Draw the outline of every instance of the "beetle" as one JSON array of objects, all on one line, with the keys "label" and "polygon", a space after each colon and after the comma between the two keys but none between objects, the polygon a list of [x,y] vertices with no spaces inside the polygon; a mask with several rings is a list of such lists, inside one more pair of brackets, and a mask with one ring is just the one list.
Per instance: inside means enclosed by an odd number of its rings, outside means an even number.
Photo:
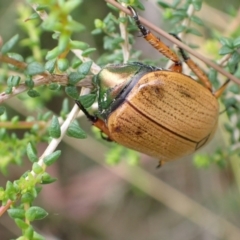
[{"label": "beetle", "polygon": [[115,142],[129,148],[159,159],[160,166],[165,162],[175,160],[193,153],[211,140],[216,130],[218,124],[219,106],[217,99],[226,88],[229,78],[217,91],[213,92],[211,83],[206,75],[185,53],[180,47],[179,50],[180,54],[184,61],[192,71],[197,76],[201,83],[182,73],[182,63],[176,53],[174,52],[158,38],[142,25],[134,8],[128,7],[137,26],[145,39],[156,49],[162,54],[173,62],[172,66],[168,69],[150,66],[137,62],[114,65],[108,65],[101,70],[96,76],[96,82],[98,89],[98,116],[89,114],[79,101],[75,101],[89,120],[107,136],[107,140]]}]

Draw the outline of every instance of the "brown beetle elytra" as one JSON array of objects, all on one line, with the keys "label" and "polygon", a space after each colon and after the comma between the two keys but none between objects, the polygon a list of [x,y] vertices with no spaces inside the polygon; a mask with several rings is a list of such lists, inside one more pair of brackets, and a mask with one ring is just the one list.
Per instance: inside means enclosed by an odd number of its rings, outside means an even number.
[{"label": "brown beetle elytra", "polygon": [[219,111],[219,107],[217,99],[223,92],[229,80],[226,81],[216,92],[212,93],[212,86],[208,78],[205,74],[190,58],[186,56],[185,52],[180,48],[180,53],[184,61],[200,80],[202,85],[190,77],[182,73],[182,63],[177,55],[164,44],[161,40],[157,38],[140,23],[136,11],[131,7],[129,7],[133,17],[144,38],[155,48],[166,57],[173,61],[173,64],[168,70],[145,65],[137,62],[117,65],[109,65],[102,69],[96,77],[96,81],[98,86],[98,93],[99,117],[90,115],[80,102],[75,101],[91,122],[109,137],[107,138],[124,146],[160,159],[160,163],[177,159],[192,153],[199,149],[211,140],[216,130],[218,121]]}]

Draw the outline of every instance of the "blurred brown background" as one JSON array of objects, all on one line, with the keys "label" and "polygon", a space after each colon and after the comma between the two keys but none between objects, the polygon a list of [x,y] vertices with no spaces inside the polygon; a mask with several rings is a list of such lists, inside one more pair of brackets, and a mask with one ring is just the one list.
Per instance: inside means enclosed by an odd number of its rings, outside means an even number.
[{"label": "blurred brown background", "polygon": [[[164,165],[161,169],[156,169],[157,161],[146,156],[141,155],[140,167],[128,166],[124,160],[117,166],[111,167],[104,164],[104,157],[107,150],[112,145],[97,141],[92,137],[90,125],[85,118],[81,118],[80,125],[91,134],[86,141],[76,140],[66,137],[59,147],[62,151],[61,159],[48,170],[52,176],[58,178],[57,182],[44,187],[36,203],[44,208],[49,212],[49,216],[43,220],[35,223],[36,230],[46,236],[47,240],[61,239],[66,240],[123,240],[234,240],[240,239],[240,194],[230,164],[223,170],[214,165],[205,170],[196,169],[193,165],[191,156],[185,159]],[[90,32],[94,29],[93,19],[104,17],[108,11],[104,1],[96,0],[85,0],[81,7],[74,11],[73,17],[86,25],[88,31],[75,36],[75,38],[89,42],[90,46],[98,49],[95,57],[103,51],[101,36],[91,36]],[[229,24],[226,12],[229,7],[240,9],[239,0],[233,1],[213,0],[207,2],[209,6],[204,6],[201,15],[213,29],[225,31]],[[21,37],[25,36],[16,24],[16,9],[21,1],[10,1],[0,0],[0,34],[5,41],[16,33],[20,33]],[[6,213],[0,220],[0,240],[16,238],[20,233]],[[8,177],[0,175],[0,185],[4,186],[8,179],[12,180],[16,179],[31,166],[26,159],[24,166],[10,166]],[[143,14],[150,21],[160,24],[160,17],[161,11],[153,1],[142,1],[147,10]],[[6,103],[10,114],[20,111],[24,115],[28,114],[26,108],[16,99],[11,99]],[[144,57],[157,59],[159,55],[153,50],[149,50],[141,39],[137,39],[136,47],[143,51]],[[58,97],[52,101],[48,102],[46,106],[54,112],[58,113],[62,103],[62,98]],[[211,154],[221,138],[221,133],[220,132],[210,145],[201,151]],[[51,40],[51,34],[45,34],[42,39],[42,48],[50,48],[55,44]],[[47,144],[39,144],[39,154],[45,150]],[[26,49],[20,47],[17,51],[23,54],[29,54]],[[215,19],[218,15],[225,25]],[[211,16],[212,11],[219,10],[213,14],[217,14]],[[213,9],[209,8],[210,4]]]}]

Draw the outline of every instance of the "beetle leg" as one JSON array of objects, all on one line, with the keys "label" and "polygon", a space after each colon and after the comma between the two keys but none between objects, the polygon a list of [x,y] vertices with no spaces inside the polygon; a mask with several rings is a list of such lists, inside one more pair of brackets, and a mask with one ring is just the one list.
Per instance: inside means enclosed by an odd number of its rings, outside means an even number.
[{"label": "beetle leg", "polygon": [[142,34],[145,39],[157,50],[166,57],[175,63],[170,67],[171,72],[172,71],[179,72],[182,72],[182,64],[179,58],[176,53],[175,53],[158,38],[151,33],[146,27],[142,25],[138,17],[137,13],[133,7],[128,6],[128,8],[131,12],[132,13],[132,17]]},{"label": "beetle leg", "polygon": [[[187,56],[185,52],[182,48],[178,47],[180,53],[184,61],[188,66],[194,73],[197,76],[204,86],[212,92],[212,85],[206,74],[204,72],[191,58]],[[180,41],[182,40],[175,34],[171,33],[169,34],[173,36]]]},{"label": "beetle leg", "polygon": [[[220,97],[223,92],[226,88],[228,84],[230,81],[230,79],[227,79],[221,87],[212,94],[217,98]],[[233,73],[232,71],[231,73],[233,74],[237,71],[238,67],[238,62],[235,66]]]},{"label": "beetle leg", "polygon": [[227,79],[221,87],[212,94],[217,98],[220,97],[223,92],[226,88],[228,84],[230,81],[230,79]]},{"label": "beetle leg", "polygon": [[108,137],[110,136],[105,137],[107,136],[104,136],[102,130],[101,132],[101,138],[106,141],[110,142],[114,141],[110,138]]},{"label": "beetle leg", "polygon": [[108,139],[112,141],[112,139],[110,135],[110,133],[104,121],[100,119],[96,116],[89,114],[89,113],[84,107],[81,103],[80,101],[75,100],[75,102],[78,106],[83,112],[89,120],[90,121],[91,121],[93,125],[101,130],[101,132],[102,132],[108,136]]},{"label": "beetle leg", "polygon": [[161,168],[165,163],[165,161],[163,160],[159,160],[159,162],[156,168]]}]

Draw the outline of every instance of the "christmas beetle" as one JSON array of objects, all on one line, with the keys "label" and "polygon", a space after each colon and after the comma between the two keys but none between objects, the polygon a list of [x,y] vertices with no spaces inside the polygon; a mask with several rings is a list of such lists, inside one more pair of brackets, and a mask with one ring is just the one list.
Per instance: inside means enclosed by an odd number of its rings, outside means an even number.
[{"label": "christmas beetle", "polygon": [[107,139],[113,141],[126,147],[146,154],[159,159],[161,164],[164,162],[178,159],[194,152],[209,142],[213,136],[217,128],[219,112],[219,107],[217,99],[223,92],[229,80],[226,81],[217,91],[213,92],[211,83],[205,74],[185,53],[180,47],[179,51],[184,61],[200,80],[201,84],[190,77],[182,73],[182,63],[177,55],[159,39],[155,36],[140,23],[137,13],[132,7],[128,7],[136,24],[144,37],[151,45],[166,57],[173,61],[172,66],[168,69],[164,69],[146,65],[136,62],[117,65],[108,65],[101,70],[96,76],[96,81],[98,88],[98,95],[99,117],[90,115],[80,102],[76,101],[78,105],[92,123],[107,135]]}]

